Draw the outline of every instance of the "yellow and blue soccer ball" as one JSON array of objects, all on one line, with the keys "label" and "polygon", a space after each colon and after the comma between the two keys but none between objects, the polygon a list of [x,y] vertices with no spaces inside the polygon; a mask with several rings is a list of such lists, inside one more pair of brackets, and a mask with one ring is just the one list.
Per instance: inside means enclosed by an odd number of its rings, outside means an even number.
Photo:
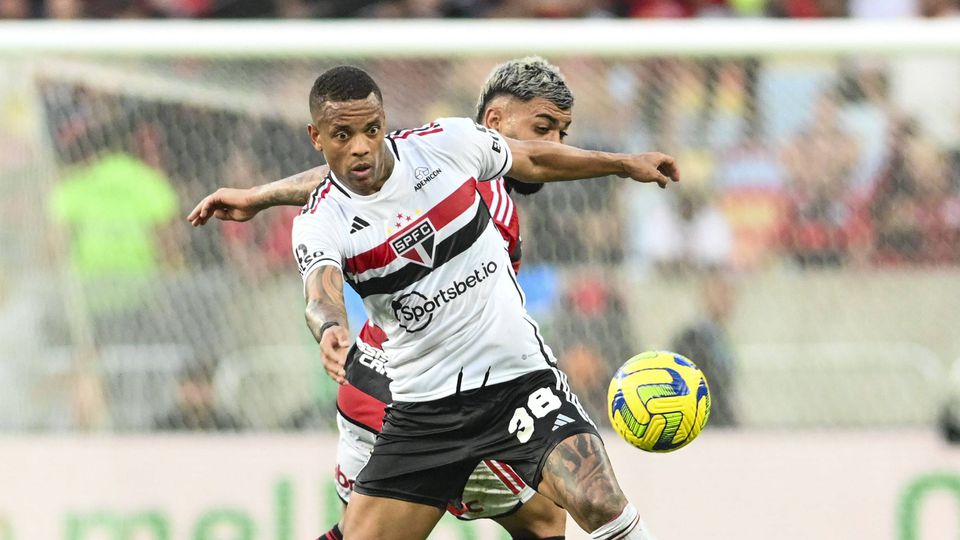
[{"label": "yellow and blue soccer ball", "polygon": [[665,351],[653,351],[640,354],[628,360],[615,374],[610,384],[608,394],[608,416],[615,431],[629,443],[645,451],[658,452],[669,452],[687,445],[700,433],[708,420],[711,404],[711,397],[705,376],[689,359],[676,353]]}]

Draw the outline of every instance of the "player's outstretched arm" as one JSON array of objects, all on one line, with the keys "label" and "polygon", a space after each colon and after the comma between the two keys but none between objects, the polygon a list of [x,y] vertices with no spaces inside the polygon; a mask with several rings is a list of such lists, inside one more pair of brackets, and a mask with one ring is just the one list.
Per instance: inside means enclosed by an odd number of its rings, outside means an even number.
[{"label": "player's outstretched arm", "polygon": [[260,211],[273,206],[284,205],[301,206],[307,203],[310,194],[330,171],[326,164],[270,183],[247,189],[221,188],[200,201],[187,218],[194,226],[202,226],[212,217],[226,221],[246,221],[252,218]]},{"label": "player's outstretched arm", "polygon": [[627,154],[585,150],[567,145],[544,141],[523,141],[505,138],[513,156],[513,164],[508,174],[511,178],[527,182],[548,182],[574,180],[614,175],[631,178],[640,182],[654,182],[664,189],[668,183],[679,181],[679,172],[675,160],[671,156],[657,152],[634,154]]},{"label": "player's outstretched arm", "polygon": [[343,294],[343,277],[340,269],[334,266],[327,265],[320,267],[311,273],[307,280],[305,289],[307,305],[305,312],[307,324],[320,346],[324,367],[329,376],[339,384],[345,384],[345,366],[346,356],[350,346],[350,337],[347,327],[347,317]]}]

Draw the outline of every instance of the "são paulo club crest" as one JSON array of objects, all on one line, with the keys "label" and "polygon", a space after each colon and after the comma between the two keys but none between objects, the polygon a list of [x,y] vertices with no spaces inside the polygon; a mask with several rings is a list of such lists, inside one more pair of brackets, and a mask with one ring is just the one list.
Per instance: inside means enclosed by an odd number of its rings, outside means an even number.
[{"label": "s\u00e3o paulo club crest", "polygon": [[390,244],[395,253],[400,257],[429,268],[433,265],[435,250],[435,237],[436,231],[429,219],[426,218],[414,224],[411,228],[399,236],[391,240]]}]

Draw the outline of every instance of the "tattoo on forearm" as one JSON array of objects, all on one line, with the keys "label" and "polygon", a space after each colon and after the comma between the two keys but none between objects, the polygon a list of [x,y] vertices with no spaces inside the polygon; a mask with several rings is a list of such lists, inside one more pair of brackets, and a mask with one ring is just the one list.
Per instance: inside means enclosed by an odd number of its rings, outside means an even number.
[{"label": "tattoo on forearm", "polygon": [[318,343],[321,337],[321,328],[325,322],[335,321],[346,328],[347,320],[343,294],[343,278],[340,270],[332,266],[324,266],[312,274],[308,280],[307,287],[307,299],[306,316],[307,324]]},{"label": "tattoo on forearm", "polygon": [[264,208],[281,205],[290,205],[301,206],[308,202],[310,194],[323,179],[329,171],[328,167],[324,165],[305,171],[271,183],[260,186],[257,190],[261,197],[261,203]]}]

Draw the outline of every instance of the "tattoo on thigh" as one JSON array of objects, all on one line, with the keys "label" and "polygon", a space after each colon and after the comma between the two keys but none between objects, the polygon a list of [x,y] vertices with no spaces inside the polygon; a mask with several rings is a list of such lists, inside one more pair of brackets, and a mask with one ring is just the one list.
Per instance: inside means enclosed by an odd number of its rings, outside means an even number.
[{"label": "tattoo on thigh", "polygon": [[551,475],[551,481],[562,496],[593,500],[618,495],[620,491],[617,485],[611,465],[599,439],[593,434],[580,434],[565,440],[555,448],[548,458],[544,468]]}]

